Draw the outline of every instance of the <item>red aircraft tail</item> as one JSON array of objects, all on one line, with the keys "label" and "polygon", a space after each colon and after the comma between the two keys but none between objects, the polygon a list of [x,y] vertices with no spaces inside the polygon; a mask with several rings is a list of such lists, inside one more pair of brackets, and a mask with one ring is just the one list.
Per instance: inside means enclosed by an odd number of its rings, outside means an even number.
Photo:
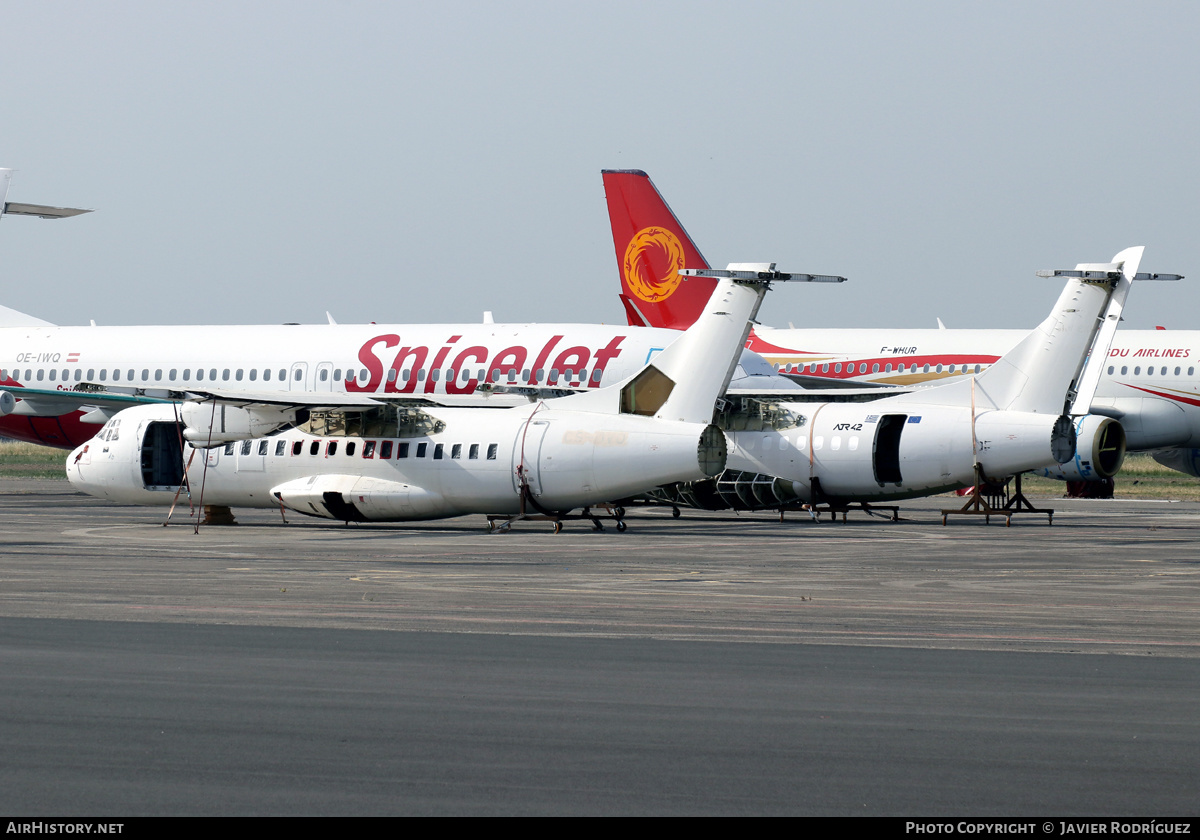
[{"label": "red aircraft tail", "polygon": [[677,271],[710,267],[645,172],[638,170],[603,170],[602,174],[622,288],[621,298],[630,325],[688,329],[701,314],[718,281],[711,278],[689,278],[684,283]]}]

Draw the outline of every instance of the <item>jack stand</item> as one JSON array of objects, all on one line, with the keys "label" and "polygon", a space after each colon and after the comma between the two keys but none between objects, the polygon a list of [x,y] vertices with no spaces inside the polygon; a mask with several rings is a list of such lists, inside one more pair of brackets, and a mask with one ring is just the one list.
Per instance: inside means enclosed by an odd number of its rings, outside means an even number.
[{"label": "jack stand", "polygon": [[204,511],[204,518],[201,524],[208,525],[235,525],[237,524],[231,510],[228,506],[212,505],[205,505],[203,509]]},{"label": "jack stand", "polygon": [[1048,524],[1052,525],[1054,509],[1042,509],[1034,507],[1024,495],[1022,489],[1022,476],[1019,472],[1014,478],[1013,494],[1009,495],[1007,482],[997,490],[988,491],[988,487],[996,487],[983,477],[981,465],[975,464],[975,484],[967,502],[961,509],[945,509],[941,510],[943,527],[949,515],[985,515],[985,524],[990,524],[991,515],[1004,516],[1006,520],[1006,527],[1011,527],[1011,516],[1016,513],[1028,513],[1047,514]]}]

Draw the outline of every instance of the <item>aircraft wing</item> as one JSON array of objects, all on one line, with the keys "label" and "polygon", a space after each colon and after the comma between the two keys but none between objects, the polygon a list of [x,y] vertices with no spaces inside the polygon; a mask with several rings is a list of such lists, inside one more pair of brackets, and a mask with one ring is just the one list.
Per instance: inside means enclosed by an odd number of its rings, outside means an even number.
[{"label": "aircraft wing", "polygon": [[141,404],[171,402],[169,399],[141,394],[130,394],[73,390],[63,391],[21,387],[0,391],[0,416],[11,414],[27,416],[56,416],[80,410],[103,411],[103,417],[97,415],[91,419],[84,418],[85,422],[101,423],[114,413],[128,407]]}]

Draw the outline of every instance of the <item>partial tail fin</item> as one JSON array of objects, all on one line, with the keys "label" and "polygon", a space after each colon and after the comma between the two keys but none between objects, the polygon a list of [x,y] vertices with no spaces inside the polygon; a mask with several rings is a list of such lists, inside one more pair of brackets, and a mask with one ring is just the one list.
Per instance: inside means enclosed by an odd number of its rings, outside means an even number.
[{"label": "partial tail fin", "polygon": [[709,269],[709,265],[645,172],[638,170],[603,170],[602,174],[622,289],[621,297],[630,325],[688,329],[703,312],[716,283],[712,278],[696,278],[681,284],[680,269]]},{"label": "partial tail fin", "polygon": [[[1038,272],[1039,276],[1068,278],[1048,318],[990,368],[974,378],[974,386],[980,407],[1053,415],[1086,414],[1132,279],[1169,279],[1164,275],[1137,275],[1144,248],[1139,246],[1119,252],[1109,264],[1081,264],[1071,271]],[[958,399],[962,389],[970,387],[969,380],[910,395],[914,399],[927,403]],[[1088,366],[1089,357],[1096,362]]]},{"label": "partial tail fin", "polygon": [[[623,382],[598,390],[581,392],[555,400],[553,407],[593,412],[634,414],[673,421],[710,424],[717,399],[724,393],[736,367],[753,319],[771,282],[754,278],[731,278],[720,280],[696,323],[650,361],[641,371]],[[699,278],[689,278],[689,284]]]}]

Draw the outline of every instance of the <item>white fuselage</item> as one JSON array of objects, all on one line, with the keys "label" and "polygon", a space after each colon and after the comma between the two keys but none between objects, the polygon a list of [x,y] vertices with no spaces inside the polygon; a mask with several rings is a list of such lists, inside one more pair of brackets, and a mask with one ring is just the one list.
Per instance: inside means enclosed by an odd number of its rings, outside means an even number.
[{"label": "white fuselage", "polygon": [[[800,372],[808,376],[906,386],[947,382],[984,370],[1029,333],[1021,330],[814,330],[757,328],[748,346],[783,372]],[[1200,331],[1117,330],[1091,410],[1121,420],[1131,451],[1200,447]]]}]

